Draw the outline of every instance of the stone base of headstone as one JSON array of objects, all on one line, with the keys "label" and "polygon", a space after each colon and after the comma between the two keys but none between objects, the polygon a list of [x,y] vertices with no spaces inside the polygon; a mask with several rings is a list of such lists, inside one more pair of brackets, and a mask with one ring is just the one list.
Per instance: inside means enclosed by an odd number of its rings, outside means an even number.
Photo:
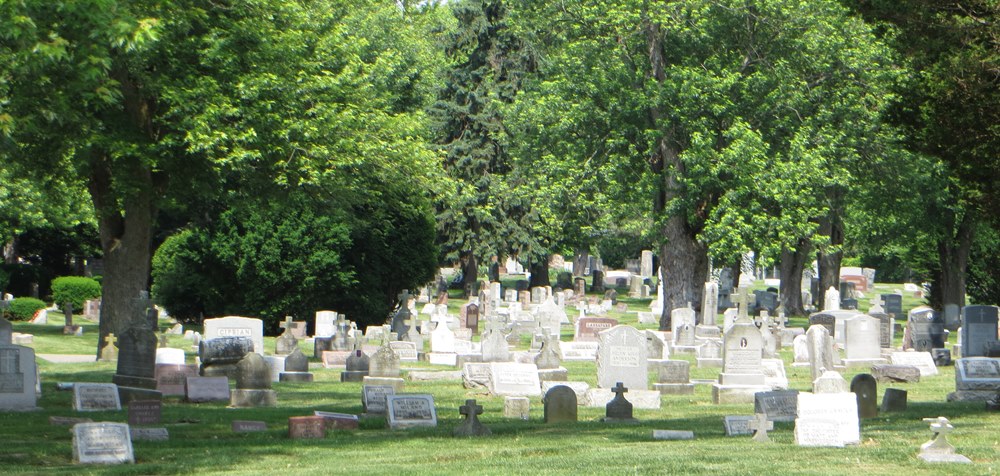
[{"label": "stone base of headstone", "polygon": [[114,383],[120,387],[125,386],[130,387],[150,389],[155,389],[157,385],[156,379],[154,378],[140,377],[116,374],[112,376],[112,383]]},{"label": "stone base of headstone", "polygon": [[232,389],[230,395],[230,406],[240,408],[265,407],[272,407],[277,405],[277,395],[275,391],[270,389]]},{"label": "stone base of headstone", "polygon": [[907,408],[907,390],[887,388],[884,393],[880,409],[881,412],[894,412],[905,411]]},{"label": "stone base of headstone", "polygon": [[843,359],[842,361],[845,367],[849,369],[851,368],[868,367],[875,365],[879,365],[887,363],[886,359],[876,358],[878,359]]},{"label": "stone base of headstone", "polygon": [[372,386],[392,386],[396,393],[402,393],[405,386],[405,380],[401,378],[385,377],[376,377],[366,376],[362,378],[363,385]]},{"label": "stone base of headstone", "polygon": [[33,344],[33,335],[29,334],[15,333],[12,334],[12,344],[25,346]]},{"label": "stone base of headstone", "polygon": [[[661,409],[661,392],[654,390],[637,390],[628,390],[627,400],[637,409]],[[584,402],[586,407],[597,407],[604,408],[615,396],[611,389],[599,388],[591,388],[587,392]]]},{"label": "stone base of headstone", "polygon": [[932,463],[950,463],[969,464],[973,462],[970,459],[960,454],[948,453],[943,453],[925,452],[918,455],[919,459],[925,462]]},{"label": "stone base of headstone", "polygon": [[340,375],[340,382],[363,382],[364,377],[368,376],[368,371],[343,371]]},{"label": "stone base of headstone", "polygon": [[723,368],[724,366],[722,358],[702,358],[698,357],[700,358],[696,358],[696,366],[699,368]]},{"label": "stone base of headstone", "polygon": [[447,353],[431,352],[425,354],[426,361],[433,365],[457,366],[457,354],[453,353]]},{"label": "stone base of headstone", "polygon": [[985,402],[994,398],[997,394],[997,390],[960,390],[948,394],[946,398],[948,402]]},{"label": "stone base of headstone", "polygon": [[279,375],[279,382],[314,382],[314,377],[313,373],[309,372],[281,372]]},{"label": "stone base of headstone", "polygon": [[463,377],[463,372],[459,370],[460,371],[409,371],[407,375],[411,381],[430,381],[453,380],[461,380]]},{"label": "stone base of headstone", "polygon": [[200,376],[205,377],[228,377],[231,381],[235,380],[237,372],[237,367],[235,363],[233,364],[224,364],[202,365],[199,371]]},{"label": "stone base of headstone", "polygon": [[554,369],[539,369],[538,371],[539,381],[566,381],[568,378],[568,369],[561,367]]},{"label": "stone base of headstone", "polygon": [[658,391],[662,395],[689,395],[693,394],[695,385],[692,383],[685,384],[667,383],[653,383],[654,391]]},{"label": "stone base of headstone", "polygon": [[897,382],[910,383],[917,383],[920,379],[920,369],[914,366],[900,365],[887,365],[875,365],[871,367],[871,374],[877,379],[879,383],[893,383]]},{"label": "stone base of headstone", "polygon": [[482,363],[482,354],[458,354],[456,360],[456,365],[460,367],[467,363]]},{"label": "stone base of headstone", "polygon": [[724,385],[716,383],[712,385],[712,400],[714,404],[747,403],[754,403],[754,397],[757,392],[765,392],[773,390],[770,386],[762,385]]},{"label": "stone base of headstone", "polygon": [[122,405],[135,400],[162,400],[162,392],[153,389],[134,387],[128,387],[119,385],[118,387],[119,399]]},{"label": "stone base of headstone", "polygon": [[671,354],[683,354],[696,355],[700,347],[699,345],[684,346],[680,345],[672,345],[671,348]]},{"label": "stone base of headstone", "polygon": [[694,434],[692,431],[676,430],[653,430],[653,440],[665,440],[669,441],[678,440],[694,440]]},{"label": "stone base of headstone", "polygon": [[504,411],[503,415],[505,418],[529,420],[530,402],[528,397],[513,397],[509,396],[504,398]]},{"label": "stone base of headstone", "polygon": [[640,420],[633,418],[621,418],[603,417],[598,420],[604,423],[621,424],[638,424]]}]

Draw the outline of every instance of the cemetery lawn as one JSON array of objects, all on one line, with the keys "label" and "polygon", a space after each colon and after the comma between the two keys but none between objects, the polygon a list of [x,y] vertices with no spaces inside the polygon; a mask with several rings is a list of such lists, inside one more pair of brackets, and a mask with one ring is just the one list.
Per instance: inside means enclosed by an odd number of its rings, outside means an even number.
[{"label": "cemetery lawn", "polygon": [[[57,390],[56,382],[110,382],[116,364],[101,362],[64,364],[38,359],[42,380],[41,411],[22,413],[0,413],[0,467],[4,474],[472,474],[749,474],[983,475],[1000,473],[1000,413],[986,413],[983,403],[946,403],[945,396],[954,390],[954,367],[940,367],[938,376],[924,377],[919,383],[887,385],[908,391],[909,410],[861,421],[861,444],[844,448],[807,448],[794,445],[791,422],[775,424],[770,443],[757,444],[747,436],[726,437],[722,422],[724,415],[752,415],[753,404],[712,405],[710,385],[697,385],[693,396],[663,395],[660,410],[634,410],[638,424],[607,424],[599,422],[605,409],[580,407],[578,423],[545,425],[541,400],[533,396],[529,421],[503,419],[503,398],[485,395],[485,391],[464,389],[460,379],[428,382],[406,380],[405,393],[433,394],[440,424],[435,428],[390,431],[381,418],[362,418],[359,430],[330,430],[324,440],[289,440],[287,418],[311,414],[315,410],[361,414],[361,383],[339,383],[339,371],[311,362],[315,383],[274,383],[279,405],[273,408],[231,409],[224,403],[187,404],[174,397],[165,397],[160,426],[169,430],[169,442],[134,442],[136,464],[115,466],[73,465],[70,427],[49,425],[49,416],[87,417],[97,421],[126,422],[126,412],[74,412],[71,392]],[[61,336],[62,319],[56,316],[47,327],[15,322],[14,331],[35,334],[34,347],[39,354],[95,354],[96,325],[75,317],[86,328],[83,337]],[[974,464],[928,464],[917,459],[918,447],[932,436],[923,418],[947,416],[955,427],[948,440]],[[468,398],[475,398],[486,409],[480,420],[494,432],[489,438],[453,439],[452,431],[461,419],[458,408]],[[808,367],[791,367],[791,348],[782,350],[791,389],[810,391]],[[596,385],[596,370],[592,362],[563,362],[571,379]],[[696,435],[692,441],[653,441],[652,430],[690,430]],[[258,433],[233,433],[230,422],[237,419],[265,421],[269,430]],[[719,369],[697,368],[691,355],[672,357],[691,361],[691,379],[716,379]],[[170,335],[170,346],[185,349],[191,363],[194,354],[188,340]],[[403,363],[404,377],[407,369],[452,370],[425,363]],[[648,309],[648,300],[625,300],[632,311]],[[621,323],[636,326],[636,314],[618,313]],[[847,380],[868,369],[850,369],[843,375]],[[563,341],[572,340],[572,331],[564,327]],[[266,349],[273,352],[274,337],[267,337]],[[311,344],[301,344],[303,352],[312,356]],[[796,317],[791,325],[801,326],[804,320]],[[887,386],[879,383],[879,398]]]}]

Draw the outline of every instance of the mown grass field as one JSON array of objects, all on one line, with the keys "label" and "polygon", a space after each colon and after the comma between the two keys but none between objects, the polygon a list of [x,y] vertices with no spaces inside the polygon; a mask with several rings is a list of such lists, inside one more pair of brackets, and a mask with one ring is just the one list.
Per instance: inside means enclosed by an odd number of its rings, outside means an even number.
[{"label": "mown grass field", "polygon": [[[979,475],[1000,473],[1000,413],[987,413],[981,403],[945,403],[945,396],[954,389],[954,367],[941,367],[940,374],[915,384],[894,384],[909,392],[909,410],[861,421],[862,444],[840,449],[817,449],[794,446],[791,423],[777,423],[769,444],[756,444],[747,437],[725,437],[722,416],[752,414],[752,404],[713,405],[710,386],[698,385],[693,396],[663,396],[661,410],[635,410],[638,425],[600,424],[604,409],[580,408],[579,423],[545,425],[540,398],[532,398],[530,421],[503,419],[503,399],[463,388],[461,381],[407,382],[405,392],[434,394],[439,421],[438,428],[390,432],[381,419],[362,419],[360,429],[332,431],[322,440],[288,440],[287,418],[320,410],[360,414],[361,383],[339,383],[339,371],[312,364],[317,382],[310,384],[275,383],[279,402],[276,408],[230,409],[224,403],[190,404],[171,398],[165,399],[161,426],[169,429],[169,442],[135,442],[136,465],[114,466],[74,465],[69,427],[48,425],[49,416],[83,416],[99,421],[126,422],[126,412],[77,413],[72,410],[71,393],[56,390],[56,382],[110,382],[115,367],[113,363],[55,364],[39,359],[43,382],[42,411],[26,413],[0,413],[0,473],[9,474],[566,474],[808,474]],[[15,322],[15,331],[34,334],[36,353],[94,354],[97,325],[77,317],[76,322],[86,327],[83,337],[61,336],[62,317],[52,312],[48,327]],[[920,445],[932,436],[922,417],[948,416],[956,427],[949,440],[975,463],[968,465],[931,465],[915,458]],[[457,408],[472,397],[486,408],[481,420],[494,432],[490,438],[456,439],[450,434],[461,419]],[[792,389],[810,390],[809,369],[792,367],[790,347],[781,351]],[[570,379],[597,384],[594,363],[567,362]],[[654,429],[691,430],[697,435],[693,441],[653,441]],[[268,431],[260,433],[232,433],[230,425],[234,419],[267,421]],[[691,356],[675,356],[692,361],[692,379],[714,379],[720,369],[696,369]],[[169,345],[187,350],[193,362],[190,343],[179,336],[171,336]],[[633,311],[648,309],[648,300],[625,300]],[[623,323],[636,325],[636,313],[615,313]],[[403,364],[404,369],[435,369],[425,363]],[[903,305],[908,308],[920,302],[909,296]],[[792,318],[792,326],[804,326],[805,318]],[[851,369],[844,376],[849,380],[862,369]],[[456,313],[461,302],[453,299],[449,306]],[[265,338],[268,351],[273,350],[274,338]],[[567,326],[562,340],[570,340],[572,333]],[[312,354],[310,344],[301,345],[308,356]]]}]

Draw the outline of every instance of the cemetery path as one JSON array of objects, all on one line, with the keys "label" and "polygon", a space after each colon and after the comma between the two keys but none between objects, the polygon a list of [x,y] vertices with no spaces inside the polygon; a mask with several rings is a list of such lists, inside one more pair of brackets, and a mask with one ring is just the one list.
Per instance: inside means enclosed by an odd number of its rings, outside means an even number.
[{"label": "cemetery path", "polygon": [[52,363],[64,363],[68,364],[73,363],[85,363],[96,362],[94,355],[88,354],[37,354],[38,357]]}]

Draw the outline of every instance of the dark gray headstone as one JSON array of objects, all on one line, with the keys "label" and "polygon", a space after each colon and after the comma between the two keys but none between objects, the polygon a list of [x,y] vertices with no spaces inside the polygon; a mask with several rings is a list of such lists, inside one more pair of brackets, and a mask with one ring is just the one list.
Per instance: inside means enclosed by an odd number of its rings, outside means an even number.
[{"label": "dark gray headstone", "polygon": [[628,390],[620,381],[611,390],[615,393],[615,397],[606,405],[606,414],[605,421],[627,421],[634,420],[633,415],[633,404],[626,399],[624,395]]},{"label": "dark gray headstone", "polygon": [[905,411],[907,407],[907,391],[902,389],[886,388],[881,405],[881,412],[892,412]]},{"label": "dark gray headstone", "polygon": [[893,317],[887,313],[869,312],[868,315],[875,318],[879,319],[880,341],[880,348],[887,349],[893,347]]},{"label": "dark gray headstone", "polygon": [[872,375],[863,373],[857,375],[852,379],[850,387],[851,392],[855,393],[858,403],[858,414],[859,418],[875,418],[878,416],[877,393],[877,381]]},{"label": "dark gray headstone", "polygon": [[156,389],[155,368],[156,350],[158,346],[158,340],[153,329],[144,325],[136,325],[131,327],[119,336],[117,343],[119,349],[117,364],[117,369],[112,381],[120,386]]},{"label": "dark gray headstone", "polygon": [[453,431],[453,436],[460,437],[464,437],[487,436],[491,435],[491,431],[479,421],[478,416],[483,413],[483,409],[482,405],[478,405],[474,399],[467,399],[464,405],[459,408],[460,413],[466,418]]},{"label": "dark gray headstone", "polygon": [[308,372],[308,359],[297,346],[285,359],[285,363],[284,372]]},{"label": "dark gray headstone", "polygon": [[768,420],[775,421],[794,421],[797,413],[798,390],[777,390],[779,391],[757,392],[754,396],[754,414],[763,413],[767,414]]},{"label": "dark gray headstone", "polygon": [[204,340],[199,343],[199,356],[203,366],[207,365],[222,364],[233,364],[242,360],[245,355],[254,351],[254,345],[251,337],[222,337]]},{"label": "dark gray headstone", "polygon": [[881,294],[881,298],[883,299],[884,303],[883,307],[886,313],[891,314],[897,319],[902,319],[904,316],[902,306],[902,296],[897,294]]},{"label": "dark gray headstone", "polygon": [[599,294],[605,292],[604,277],[604,272],[600,270],[592,270],[592,284],[590,290],[591,293]]},{"label": "dark gray headstone", "polygon": [[911,314],[907,323],[909,334],[913,349],[919,352],[929,352],[935,348],[945,348],[945,326],[936,312],[928,312],[919,314]]},{"label": "dark gray headstone", "polygon": [[0,345],[11,345],[13,332],[11,323],[2,317],[0,317]]},{"label": "dark gray headstone", "polygon": [[341,382],[361,382],[365,376],[368,376],[370,367],[370,358],[362,351],[357,348],[347,359],[345,365],[345,371],[341,373]]},{"label": "dark gray headstone", "polygon": [[548,390],[543,398],[544,408],[544,419],[545,423],[571,422],[576,422],[578,418],[578,411],[577,396],[575,392],[571,387],[564,385],[556,385]]},{"label": "dark gray headstone", "polygon": [[314,358],[318,359],[322,359],[323,352],[329,352],[334,350],[334,337],[314,337]]},{"label": "dark gray headstone", "polygon": [[852,310],[858,310],[858,300],[853,298],[849,298],[841,300],[841,309]]},{"label": "dark gray headstone", "polygon": [[934,348],[931,353],[936,367],[949,366],[953,364],[952,360],[951,349],[947,348]]},{"label": "dark gray headstone", "polygon": [[613,306],[617,304],[618,294],[616,290],[614,289],[610,289],[605,292],[604,296],[604,300],[610,300]]},{"label": "dark gray headstone", "polygon": [[825,313],[816,313],[809,316],[809,325],[821,325],[826,328],[832,338],[835,334],[835,323],[836,319],[834,315]]},{"label": "dark gray headstone", "polygon": [[989,348],[998,341],[998,313],[1000,309],[996,306],[988,306],[974,305],[963,308],[962,351],[962,357],[986,356]]}]

